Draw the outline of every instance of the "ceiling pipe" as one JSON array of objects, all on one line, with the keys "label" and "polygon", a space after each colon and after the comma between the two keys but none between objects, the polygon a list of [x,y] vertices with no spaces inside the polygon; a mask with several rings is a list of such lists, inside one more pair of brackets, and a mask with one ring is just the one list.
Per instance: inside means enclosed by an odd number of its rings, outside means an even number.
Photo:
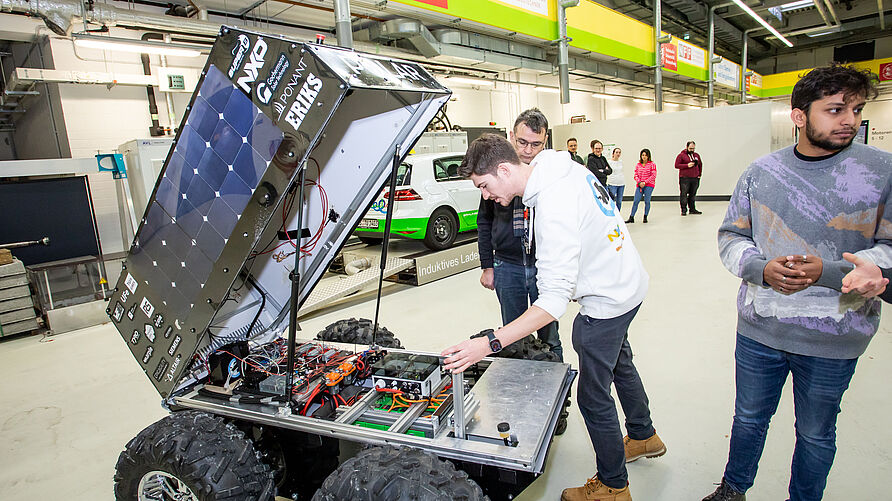
[{"label": "ceiling pipe", "polygon": [[559,47],[558,60],[558,69],[562,104],[568,104],[570,100],[569,67],[569,52],[568,48],[570,39],[567,34],[566,13],[566,9],[580,5],[580,0],[559,0],[558,5],[558,18],[559,36],[558,43]]},{"label": "ceiling pipe", "polygon": [[823,0],[814,0],[814,5],[816,9],[819,13],[823,20],[826,26],[829,27],[834,24],[831,22],[826,9],[824,5]]},{"label": "ceiling pipe", "polygon": [[831,0],[824,0],[824,2],[827,8],[833,19],[834,23],[837,27],[840,23],[840,21],[834,8],[831,2]]},{"label": "ceiling pipe", "polygon": [[350,10],[349,0],[334,0],[334,12],[336,23],[336,34],[338,46],[350,49],[353,48],[352,26]]},{"label": "ceiling pipe", "polygon": [[884,0],[877,0],[878,12],[879,17],[880,27],[881,30],[885,30],[884,12],[883,1]]}]

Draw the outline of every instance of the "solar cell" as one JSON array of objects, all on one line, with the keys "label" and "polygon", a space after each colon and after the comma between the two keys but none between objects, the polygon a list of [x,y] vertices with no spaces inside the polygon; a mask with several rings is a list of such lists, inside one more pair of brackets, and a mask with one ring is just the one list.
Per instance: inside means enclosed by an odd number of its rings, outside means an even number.
[{"label": "solar cell", "polygon": [[226,243],[283,138],[283,133],[240,91],[215,66],[211,64],[190,111],[174,150],[171,154],[131,256],[131,264],[146,271],[145,276],[154,277],[151,284],[170,306],[183,313],[198,297]]}]

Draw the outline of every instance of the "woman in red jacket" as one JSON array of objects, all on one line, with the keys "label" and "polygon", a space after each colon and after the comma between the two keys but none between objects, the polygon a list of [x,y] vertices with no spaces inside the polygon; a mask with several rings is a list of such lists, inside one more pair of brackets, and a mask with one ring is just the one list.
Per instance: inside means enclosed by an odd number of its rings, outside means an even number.
[{"label": "woman in red jacket", "polygon": [[643,219],[643,224],[648,222],[647,216],[650,210],[651,202],[651,196],[654,190],[657,171],[657,167],[651,159],[651,153],[649,149],[645,148],[640,151],[640,159],[635,168],[634,179],[636,182],[636,189],[632,208],[630,216],[626,223],[634,223],[634,216],[637,210],[638,205],[643,196],[645,203],[645,211]]}]

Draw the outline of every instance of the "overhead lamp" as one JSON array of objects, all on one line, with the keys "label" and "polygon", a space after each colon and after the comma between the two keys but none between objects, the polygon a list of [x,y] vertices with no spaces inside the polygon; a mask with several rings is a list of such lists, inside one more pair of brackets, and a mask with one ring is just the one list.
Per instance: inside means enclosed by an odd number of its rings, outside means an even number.
[{"label": "overhead lamp", "polygon": [[492,87],[494,85],[492,81],[483,79],[469,77],[455,76],[449,76],[444,77],[449,80],[449,82],[453,83],[469,85],[480,86]]},{"label": "overhead lamp", "polygon": [[814,38],[814,37],[818,37],[830,34],[837,33],[841,31],[841,26],[837,26],[824,30],[814,32],[806,33],[806,36]]},{"label": "overhead lamp", "polygon": [[617,98],[618,96],[608,94],[598,93],[592,93],[591,96],[596,98],[608,100]]},{"label": "overhead lamp", "polygon": [[773,27],[769,24],[761,17],[741,0],[732,0],[735,4],[750,15],[755,20],[789,47],[793,47],[793,43],[791,42],[782,35]]},{"label": "overhead lamp", "polygon": [[681,106],[677,103],[665,102],[664,105],[671,107],[678,107]]},{"label": "overhead lamp", "polygon": [[535,86],[534,89],[539,92],[558,94],[561,92],[559,88],[551,87],[539,86]]},{"label": "overhead lamp", "polygon": [[639,98],[635,98],[634,97],[633,102],[642,103],[649,103],[653,101],[649,99]]},{"label": "overhead lamp", "polygon": [[781,12],[786,12],[790,11],[809,7],[814,5],[814,0],[799,0],[780,5],[778,8]]},{"label": "overhead lamp", "polygon": [[201,51],[210,49],[192,45],[160,42],[148,40],[138,40],[123,38],[99,36],[81,33],[72,34],[73,43],[78,47],[124,52],[186,57],[196,57],[201,56]]}]

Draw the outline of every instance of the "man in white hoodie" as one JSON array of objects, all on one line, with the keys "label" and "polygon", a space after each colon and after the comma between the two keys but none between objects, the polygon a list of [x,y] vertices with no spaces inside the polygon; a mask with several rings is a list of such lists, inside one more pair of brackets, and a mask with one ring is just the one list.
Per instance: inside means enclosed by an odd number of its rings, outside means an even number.
[{"label": "man in white hoodie", "polygon": [[[463,371],[486,356],[563,316],[570,300],[577,300],[581,308],[573,323],[572,340],[579,357],[580,368],[577,399],[596,454],[597,473],[584,486],[563,490],[562,500],[631,501],[625,464],[643,457],[659,457],[667,451],[652,425],[647,396],[634,364],[628,338],[628,328],[647,292],[648,276],[612,199],[593,174],[561,152],[544,150],[528,165],[521,162],[511,144],[499,135],[486,134],[472,142],[459,169],[460,174],[471,179],[486,198],[505,205],[518,195],[533,212],[526,245],[536,238],[539,297],[529,309],[518,318],[485,337],[474,338],[444,350],[446,369]],[[611,391],[611,383],[615,384],[626,418],[627,436],[623,437]]]}]

